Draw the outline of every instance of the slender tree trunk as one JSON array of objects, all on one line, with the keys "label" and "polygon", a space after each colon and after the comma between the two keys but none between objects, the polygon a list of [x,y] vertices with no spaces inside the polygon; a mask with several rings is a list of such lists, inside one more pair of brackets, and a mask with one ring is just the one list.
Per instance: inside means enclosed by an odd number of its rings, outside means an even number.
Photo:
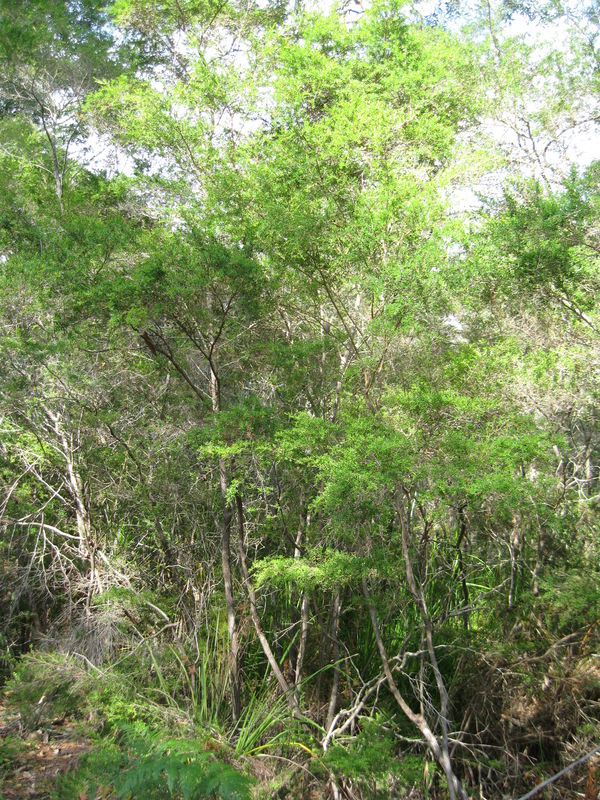
[{"label": "slender tree trunk", "polygon": [[263,629],[257,606],[256,594],[252,585],[247,567],[246,556],[244,549],[244,528],[243,505],[241,497],[237,495],[236,500],[239,530],[238,543],[238,550],[241,568],[250,604],[251,618],[259,641],[276,680],[282,691],[288,698],[288,702],[292,708],[298,708],[298,703],[274,655]]},{"label": "slender tree trunk", "polygon": [[584,497],[589,497],[593,494],[594,472],[594,468],[592,458],[592,440],[593,428],[587,432],[585,439],[584,462],[585,475],[584,492]]},{"label": "slender tree trunk", "polygon": [[456,546],[457,553],[458,569],[462,590],[465,607],[463,615],[463,622],[466,634],[468,632],[469,614],[468,610],[470,602],[470,598],[466,578],[462,548],[462,544],[467,535],[467,525],[464,512],[464,507],[460,506],[458,510],[459,529]]},{"label": "slender tree trunk", "polygon": [[66,461],[70,492],[74,500],[75,504],[76,522],[79,540],[78,547],[80,555],[84,556],[88,556],[92,548],[91,537],[91,528],[90,517],[85,500],[82,480],[73,463],[70,453],[68,452]]},{"label": "slender tree trunk", "polygon": [[299,703],[300,687],[308,637],[309,625],[309,617],[310,599],[308,594],[305,590],[302,596],[301,613],[301,625],[300,640],[295,670],[295,694],[296,702]]},{"label": "slender tree trunk", "polygon": [[340,590],[336,589],[333,597],[330,636],[332,640],[332,657],[334,666],[333,679],[330,695],[326,724],[326,730],[330,728],[336,712],[339,687],[340,670],[338,662],[339,660],[339,640],[338,636],[341,605]]},{"label": "slender tree trunk", "polygon": [[371,624],[375,637],[388,687],[397,703],[407,718],[416,726],[427,743],[435,759],[443,770],[447,780],[450,800],[467,800],[467,794],[454,774],[449,753],[447,746],[442,746],[422,714],[414,712],[396,686],[378,624],[375,606],[370,598],[365,578],[362,582],[363,593],[367,602]]},{"label": "slender tree trunk", "polygon": [[453,772],[449,750],[448,725],[449,697],[437,659],[433,638],[433,626],[422,585],[416,581],[410,556],[408,522],[405,516],[405,509],[398,496],[396,502],[396,510],[400,523],[402,548],[408,585],[421,616],[424,635],[430,662],[433,670],[440,698],[440,719],[442,730],[442,742],[438,746],[440,750],[439,762],[447,777],[450,800],[454,800],[458,797],[467,797],[466,793]]},{"label": "slender tree trunk", "polygon": [[[303,590],[301,597],[300,624],[300,638],[296,660],[294,682],[295,688],[294,695],[297,703],[299,703],[300,690],[300,686],[309,630],[309,620],[310,598],[307,591]],[[296,538],[294,552],[294,559],[300,559],[302,552],[302,548],[305,532],[310,523],[310,514],[307,513],[301,525],[299,526]]]},{"label": "slender tree trunk", "polygon": [[[227,615],[228,631],[230,645],[229,662],[232,708],[232,716],[235,723],[239,719],[241,712],[241,700],[239,668],[240,664],[240,647],[231,562],[231,531],[233,515],[231,504],[227,499],[228,485],[225,463],[223,459],[219,458],[218,466],[219,472],[219,481],[222,503],[221,559]],[[220,398],[219,381],[212,361],[210,367],[210,389],[213,412],[218,413],[220,409]]]},{"label": "slender tree trunk", "polygon": [[517,585],[518,569],[518,558],[520,547],[520,527],[518,518],[515,516],[513,519],[513,526],[510,534],[510,538],[509,542],[511,567],[510,582],[508,600],[508,607],[512,608],[514,603]]},{"label": "slender tree trunk", "polygon": [[59,162],[55,131],[55,124],[52,125],[52,130],[48,127],[47,110],[43,104],[38,99],[38,103],[41,109],[41,115],[43,128],[50,145],[50,149],[52,160],[54,183],[55,181],[55,192],[58,202],[61,215],[64,214],[63,192],[64,176],[64,166],[62,170]]},{"label": "slender tree trunk", "polygon": [[532,588],[534,596],[539,596],[539,578],[542,572],[544,560],[545,542],[545,532],[543,526],[540,526],[538,530],[537,553],[536,564],[532,576]]}]

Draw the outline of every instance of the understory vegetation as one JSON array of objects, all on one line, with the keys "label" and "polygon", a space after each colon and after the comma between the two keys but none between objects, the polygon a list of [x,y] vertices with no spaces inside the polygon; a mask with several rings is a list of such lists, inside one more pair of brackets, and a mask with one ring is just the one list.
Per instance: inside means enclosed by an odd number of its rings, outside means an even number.
[{"label": "understory vegetation", "polygon": [[[600,313],[600,165],[592,152],[600,118],[600,19],[596,0],[455,0],[449,4],[385,0],[328,7],[269,0],[0,0],[0,680],[0,797],[73,798],[275,798],[500,800],[525,793],[600,744]],[[598,799],[600,767],[593,758],[541,792],[540,797]],[[67,740],[76,743],[49,779],[24,787],[36,754]]]}]

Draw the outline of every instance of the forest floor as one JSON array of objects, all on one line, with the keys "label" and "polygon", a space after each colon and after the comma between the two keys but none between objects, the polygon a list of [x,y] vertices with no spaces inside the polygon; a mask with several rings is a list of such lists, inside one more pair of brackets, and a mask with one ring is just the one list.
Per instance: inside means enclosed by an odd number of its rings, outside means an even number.
[{"label": "forest floor", "polygon": [[63,718],[55,719],[52,723],[23,736],[18,712],[4,700],[0,702],[0,800],[49,800],[58,777],[76,767],[82,755],[90,750],[91,745],[89,740],[81,731],[81,726]]}]

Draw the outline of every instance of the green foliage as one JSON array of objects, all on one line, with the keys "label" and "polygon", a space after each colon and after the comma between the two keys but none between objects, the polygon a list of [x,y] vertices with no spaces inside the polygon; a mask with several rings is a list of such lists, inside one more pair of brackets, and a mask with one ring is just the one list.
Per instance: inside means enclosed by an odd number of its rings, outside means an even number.
[{"label": "green foliage", "polygon": [[[441,796],[440,775],[431,780],[409,719],[377,716],[395,702],[383,684],[379,630],[399,689],[442,741],[445,722],[455,731],[461,720],[473,753],[487,753],[481,773],[466,759],[461,775],[480,777],[482,794],[519,796],[519,777],[500,767],[548,755],[544,737],[572,752],[574,740],[541,717],[532,722],[541,744],[514,735],[514,697],[531,696],[548,657],[564,672],[556,640],[592,642],[598,617],[597,522],[600,453],[598,303],[598,163],[569,169],[544,158],[583,122],[597,127],[598,52],[571,20],[597,25],[591,7],[520,3],[453,5],[422,17],[422,4],[377,0],[366,8],[308,12],[301,3],[198,0],[92,0],[0,2],[0,569],[1,643],[9,659],[42,643],[80,655],[30,654],[17,663],[8,690],[30,729],[58,715],[91,720],[104,739],[62,794],[105,790],[122,797],[246,797],[250,786],[225,762],[231,757],[297,759],[316,752],[329,711],[342,726],[362,696],[356,736],[337,732],[325,759],[311,758],[319,781],[335,778],[355,796],[390,796],[402,789]],[[528,39],[504,23],[517,13],[569,28],[570,49]],[[530,166],[522,169],[493,140],[496,119],[513,128]],[[290,686],[301,672],[298,717],[291,721],[287,698],[270,685],[273,658]],[[592,704],[568,716],[573,731],[598,714]],[[480,195],[491,190],[476,210],[462,209],[463,196]],[[237,677],[242,708],[237,720],[230,701]],[[441,715],[442,683],[449,690],[449,710]],[[327,791],[307,778],[304,795]],[[522,661],[533,656],[538,665],[525,676]]]},{"label": "green foliage", "polygon": [[[186,716],[176,712],[170,722],[161,708],[146,697],[140,679],[147,682],[143,664],[136,664],[126,672],[94,673],[81,668],[74,660],[59,655],[39,654],[22,659],[7,687],[8,698],[18,710],[25,727],[42,727],[58,716],[82,719],[92,713],[100,723],[103,735],[75,773],[65,777],[58,789],[58,797],[72,797],[75,790],[95,792],[94,787],[111,787],[118,797],[219,798],[237,800],[249,797],[250,781],[227,764],[215,758],[210,742],[204,733],[197,740],[169,738],[169,727],[180,727]],[[248,710],[238,739],[251,749],[256,748],[259,740],[275,723],[272,710],[262,705],[260,715],[255,707]],[[155,659],[155,679],[164,697],[167,687],[159,665]],[[197,721],[204,724],[217,721],[200,707]],[[12,761],[14,748],[8,743],[5,750],[6,762]],[[213,741],[224,754],[226,748]],[[184,669],[183,662],[172,659]]]},{"label": "green foliage", "polygon": [[94,685],[93,677],[79,664],[73,659],[57,653],[31,653],[22,658],[15,666],[13,674],[6,685],[7,695],[18,711],[25,730],[32,730],[46,724],[53,718],[81,714],[85,709],[86,698]]},{"label": "green foliage", "polygon": [[390,783],[393,779],[395,787],[410,790],[424,786],[425,761],[422,757],[408,754],[401,755],[397,754],[397,745],[392,732],[380,719],[365,718],[360,720],[360,732],[346,745],[336,743],[328,750],[323,761],[337,778],[349,778],[365,790],[372,789],[367,796],[382,797],[389,796]]},{"label": "green foliage", "polygon": [[12,769],[19,754],[24,748],[23,741],[19,738],[10,734],[0,738],[0,791],[2,787],[2,782],[6,774]]},{"label": "green foliage", "polygon": [[336,551],[327,551],[323,553],[316,553],[313,559],[273,556],[254,562],[253,571],[257,586],[266,585],[284,587],[295,582],[302,590],[312,590],[316,589],[329,590],[340,587],[357,586],[371,564],[353,554]]},{"label": "green foliage", "polygon": [[117,731],[112,742],[101,745],[93,754],[86,756],[76,774],[68,777],[59,791],[59,797],[66,797],[77,788],[82,788],[94,795],[99,788],[110,787],[119,798],[143,797],[149,799],[167,797],[184,800],[199,800],[203,798],[219,798],[223,800],[245,800],[250,797],[251,781],[227,764],[219,760],[201,744],[189,740],[167,739],[141,724],[131,726],[121,726]]},{"label": "green foliage", "polygon": [[557,293],[584,311],[591,311],[595,307],[598,290],[598,271],[597,234],[595,226],[599,205],[597,186],[598,164],[593,164],[580,176],[574,168],[559,191],[550,191],[537,182],[524,183],[505,194],[502,212],[490,223],[490,235],[511,258],[509,262],[509,279],[506,283],[507,291],[513,291],[524,286],[530,289],[538,289],[550,295]]},{"label": "green foliage", "polygon": [[361,730],[353,739],[349,747],[336,744],[329,749],[325,757],[325,762],[337,775],[350,777],[356,779],[370,780],[389,775],[390,769],[390,762],[394,760],[395,750],[394,737],[378,721],[366,719],[361,721]]},{"label": "green foliage", "polygon": [[576,630],[595,625],[600,617],[600,589],[598,572],[595,565],[590,565],[584,571],[579,568],[563,573],[557,569],[540,581],[540,598],[536,604],[547,628],[559,635],[564,635]]},{"label": "green foliage", "polygon": [[[42,0],[28,0],[20,5],[4,1],[0,6],[0,57],[9,70],[5,77],[22,80],[24,76],[22,72],[24,61],[34,80],[40,80],[42,71],[52,78],[55,90],[72,91],[78,80],[84,80],[89,87],[93,86],[94,75],[116,67],[111,35],[106,25],[107,21],[104,3],[94,0],[79,0],[73,3],[61,2],[53,3]],[[10,105],[4,111],[14,110]]]}]

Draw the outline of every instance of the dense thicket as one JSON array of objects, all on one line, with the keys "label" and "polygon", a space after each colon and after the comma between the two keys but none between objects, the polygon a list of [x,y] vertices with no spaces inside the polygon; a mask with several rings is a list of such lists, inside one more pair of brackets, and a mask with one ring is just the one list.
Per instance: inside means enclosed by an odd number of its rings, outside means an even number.
[{"label": "dense thicket", "polygon": [[[60,699],[68,687],[125,738],[91,767],[121,796],[243,796],[249,784],[205,755],[216,740],[221,757],[258,778],[257,795],[268,797],[491,797],[524,790],[598,742],[600,682],[597,660],[600,611],[597,522],[600,421],[598,414],[600,250],[598,165],[586,155],[598,121],[598,15],[596,5],[478,3],[426,10],[393,0],[317,13],[296,4],[201,0],[46,1],[0,2],[0,320],[1,640],[25,719],[42,695]],[[184,741],[161,743],[162,728],[187,722]],[[127,770],[128,757],[147,765],[143,776]],[[582,791],[582,770],[571,776],[571,791]],[[81,796],[81,776],[63,796]]]}]

